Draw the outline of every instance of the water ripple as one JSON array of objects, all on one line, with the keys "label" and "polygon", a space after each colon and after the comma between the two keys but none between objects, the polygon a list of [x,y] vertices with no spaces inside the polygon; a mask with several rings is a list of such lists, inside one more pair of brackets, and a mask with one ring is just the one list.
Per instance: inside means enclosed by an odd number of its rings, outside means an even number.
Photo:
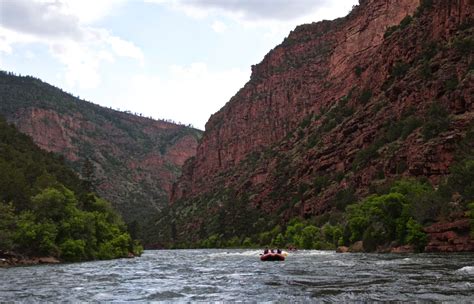
[{"label": "water ripple", "polygon": [[160,251],[146,251],[142,258],[57,265],[45,265],[0,269],[0,301],[31,302],[72,302],[95,301],[102,302],[147,301],[236,301],[269,302],[317,302],[418,301],[474,302],[474,254],[419,254],[407,255],[385,254],[338,254],[327,251],[300,251],[290,253],[285,262],[259,262],[260,251],[254,250],[165,250]]}]

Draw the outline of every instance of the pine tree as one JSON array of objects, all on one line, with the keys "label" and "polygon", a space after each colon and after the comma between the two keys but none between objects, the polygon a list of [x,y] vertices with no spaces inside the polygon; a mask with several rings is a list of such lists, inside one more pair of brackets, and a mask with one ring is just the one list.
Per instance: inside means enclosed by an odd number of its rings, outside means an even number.
[{"label": "pine tree", "polygon": [[95,169],[93,164],[89,158],[86,158],[82,167],[82,169],[81,173],[83,181],[82,180],[84,188],[88,192],[95,192],[97,184],[97,181],[95,175]]}]

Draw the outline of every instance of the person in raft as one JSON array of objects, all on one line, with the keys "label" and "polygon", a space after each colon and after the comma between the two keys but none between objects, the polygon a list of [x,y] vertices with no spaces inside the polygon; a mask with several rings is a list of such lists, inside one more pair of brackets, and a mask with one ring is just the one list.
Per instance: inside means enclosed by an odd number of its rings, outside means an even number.
[{"label": "person in raft", "polygon": [[267,248],[265,248],[263,254],[268,254],[269,253],[269,249]]},{"label": "person in raft", "polygon": [[277,249],[277,253],[280,254],[282,253],[281,249]]}]

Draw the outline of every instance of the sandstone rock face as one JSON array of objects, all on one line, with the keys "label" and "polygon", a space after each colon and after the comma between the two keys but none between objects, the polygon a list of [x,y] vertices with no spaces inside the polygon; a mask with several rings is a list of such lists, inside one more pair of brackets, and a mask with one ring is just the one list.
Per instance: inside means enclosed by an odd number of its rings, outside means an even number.
[{"label": "sandstone rock face", "polygon": [[431,226],[424,228],[429,237],[429,242],[425,249],[426,252],[453,252],[474,251],[474,239],[470,238],[471,219],[459,219],[449,223],[437,223]]},{"label": "sandstone rock face", "polygon": [[[202,191],[200,180],[228,169],[242,161],[249,153],[271,145],[281,140],[297,126],[305,116],[312,112],[319,112],[321,108],[330,106],[339,98],[345,95],[355,82],[354,68],[360,62],[365,62],[372,57],[382,42],[386,27],[398,24],[408,14],[412,14],[418,5],[418,0],[392,1],[367,1],[363,8],[356,9],[344,22],[324,22],[300,26],[279,46],[269,53],[260,64],[254,66],[250,82],[233,97],[227,105],[211,117],[206,126],[206,131],[198,150],[194,167],[197,179],[193,180],[192,186],[193,192]],[[329,90],[326,86],[330,84],[334,87]]]},{"label": "sandstone rock face", "polygon": [[[176,230],[178,238],[199,239],[195,231],[201,226],[201,236],[211,229],[212,215],[231,203],[221,189],[232,189],[234,201],[245,201],[258,213],[275,215],[283,222],[295,216],[309,217],[323,214],[345,206],[339,198],[350,192],[361,198],[369,193],[369,188],[385,181],[403,176],[426,177],[435,185],[447,175],[457,147],[474,121],[474,77],[471,71],[472,55],[460,48],[456,41],[472,39],[473,2],[468,0],[423,2],[421,6],[419,0],[365,0],[345,18],[299,26],[258,64],[252,67],[252,78],[222,109],[210,118],[195,157],[184,165],[183,174],[173,188],[172,203],[184,216]],[[446,118],[435,117],[431,108],[441,107],[448,113]],[[436,129],[437,121],[446,121],[447,127]],[[199,218],[206,213],[206,219]]]},{"label": "sandstone rock face", "polygon": [[349,252],[355,253],[359,253],[364,252],[364,248],[363,243],[362,241],[358,241],[349,247]]},{"label": "sandstone rock face", "polygon": [[180,172],[181,167],[187,158],[194,156],[201,131],[164,121],[158,121],[139,116],[104,108],[78,99],[34,78],[1,74],[0,79],[0,112],[23,133],[30,135],[38,146],[46,150],[63,155],[69,164],[80,174],[86,157],[93,163],[97,181],[99,194],[110,201],[123,216],[127,224],[136,221],[144,226],[147,221],[155,220],[158,210],[168,204],[172,186]]}]

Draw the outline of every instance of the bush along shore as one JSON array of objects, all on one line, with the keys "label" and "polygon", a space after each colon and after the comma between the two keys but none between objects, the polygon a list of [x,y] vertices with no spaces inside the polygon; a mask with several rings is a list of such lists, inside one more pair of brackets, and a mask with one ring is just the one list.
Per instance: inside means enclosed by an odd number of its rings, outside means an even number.
[{"label": "bush along shore", "polygon": [[63,159],[51,153],[46,152],[37,147],[29,137],[22,134],[0,117],[0,266],[25,265],[43,263],[72,262],[101,259],[110,259],[137,256],[144,250],[138,242],[132,239],[124,223],[107,202],[94,193],[93,179],[90,171],[82,180],[65,165]]},{"label": "bush along shore", "polygon": [[243,248],[268,246],[281,248],[290,247],[305,249],[336,250],[340,252],[393,252],[398,253],[431,251],[429,252],[474,251],[474,160],[466,158],[451,167],[451,175],[435,189],[428,180],[404,179],[374,188],[372,194],[361,200],[356,200],[353,195],[344,210],[331,212],[308,219],[294,218],[285,225],[277,225],[271,230],[248,236],[227,238],[223,235],[215,234],[197,243],[191,244],[178,244],[178,248]]},{"label": "bush along shore", "polygon": [[[451,252],[474,251],[474,160],[466,159],[452,166],[450,176],[435,187],[426,179],[405,178],[373,187],[372,193],[362,199],[357,199],[353,190],[349,189],[335,201],[334,205],[344,204],[344,209],[336,208],[324,214],[308,218],[294,217],[286,223],[281,221],[270,229],[257,233],[246,233],[238,228],[250,230],[254,224],[269,223],[278,223],[278,219],[269,217],[248,226],[238,226],[230,233],[214,233],[201,240],[186,242],[170,242],[163,248],[260,248],[264,247],[333,250],[340,252],[392,252],[396,253],[419,252]],[[226,227],[225,222],[221,222],[218,227]]]}]

